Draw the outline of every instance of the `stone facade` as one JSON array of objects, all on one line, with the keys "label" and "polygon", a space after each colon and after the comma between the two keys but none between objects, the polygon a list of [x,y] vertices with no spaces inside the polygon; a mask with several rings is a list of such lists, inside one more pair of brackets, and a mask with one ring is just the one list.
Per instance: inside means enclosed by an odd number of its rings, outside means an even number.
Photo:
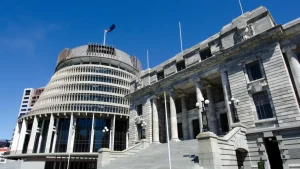
[{"label": "stone facade", "polygon": [[[192,47],[183,51],[172,58],[153,68],[140,72],[139,76],[143,79],[148,78],[140,89],[134,88],[127,97],[134,103],[143,102],[143,116],[149,125],[145,128],[147,141],[153,141],[153,135],[159,134],[159,142],[164,143],[167,139],[177,141],[177,138],[185,140],[192,139],[199,133],[199,152],[216,158],[211,159],[215,166],[208,164],[204,161],[199,160],[199,165],[205,168],[256,168],[260,165],[270,168],[276,164],[280,168],[300,168],[299,157],[299,140],[300,114],[299,109],[300,73],[300,18],[284,25],[277,25],[268,10],[262,6],[252,11],[248,12],[237,18],[233,19],[231,23],[223,27],[220,32]],[[153,98],[157,99],[155,111],[158,115],[159,125],[152,126],[150,118],[152,118],[152,122],[156,121],[157,115],[153,116],[153,103],[151,109]],[[166,139],[166,113],[167,113],[170,137]],[[130,131],[134,131],[135,125],[129,125]],[[137,81],[133,80],[130,85],[135,86]],[[214,146],[218,147],[218,150],[214,151]]]}]

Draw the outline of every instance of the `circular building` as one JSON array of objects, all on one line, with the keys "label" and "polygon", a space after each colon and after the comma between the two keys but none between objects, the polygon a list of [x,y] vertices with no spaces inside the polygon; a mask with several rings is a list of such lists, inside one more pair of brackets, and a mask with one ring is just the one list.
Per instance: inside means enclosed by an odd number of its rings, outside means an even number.
[{"label": "circular building", "polygon": [[74,155],[79,154],[82,156],[87,156],[97,152],[100,148],[108,148],[115,151],[123,151],[128,145],[128,128],[129,106],[129,101],[123,97],[130,93],[130,81],[138,71],[137,65],[133,66],[131,57],[127,54],[113,47],[106,46],[95,44],[90,44],[70,49],[66,48],[59,54],[54,74],[30,112],[26,115],[19,118],[13,138],[10,154],[11,157],[20,158],[26,157],[53,158],[54,153],[56,159],[69,154]]}]

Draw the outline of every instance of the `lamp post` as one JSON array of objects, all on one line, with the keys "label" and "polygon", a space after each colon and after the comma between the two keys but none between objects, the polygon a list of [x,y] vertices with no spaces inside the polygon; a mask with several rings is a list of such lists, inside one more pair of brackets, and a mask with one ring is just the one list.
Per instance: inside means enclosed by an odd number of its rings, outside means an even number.
[{"label": "lamp post", "polygon": [[232,97],[229,103],[232,107],[232,108],[234,115],[234,122],[239,122],[238,114],[237,113],[236,106],[238,105],[239,101],[239,100],[233,97]]},{"label": "lamp post", "polygon": [[[106,135],[104,134],[110,130],[105,126],[102,131],[103,131],[104,136]],[[109,143],[110,145],[110,140]]]},{"label": "lamp post", "polygon": [[[202,130],[204,131],[209,131],[208,119],[206,110],[206,106],[209,104],[209,100],[204,100],[202,97],[201,101],[202,107],[201,106],[202,112],[201,110],[202,118],[202,125],[204,125],[199,127],[204,129]],[[200,108],[200,103],[198,102],[197,101],[196,106],[199,110]]]}]

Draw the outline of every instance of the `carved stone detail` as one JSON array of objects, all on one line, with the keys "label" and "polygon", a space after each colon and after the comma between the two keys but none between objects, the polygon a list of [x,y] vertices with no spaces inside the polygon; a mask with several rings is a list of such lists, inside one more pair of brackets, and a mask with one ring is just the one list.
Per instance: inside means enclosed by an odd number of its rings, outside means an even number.
[{"label": "carved stone detail", "polygon": [[262,91],[264,88],[265,87],[267,86],[267,83],[265,79],[262,79],[260,80],[248,83],[247,86],[248,91],[250,94]]},{"label": "carved stone detail", "polygon": [[247,25],[240,28],[238,28],[237,32],[235,34],[234,38],[235,44],[239,43],[252,37],[253,35],[253,31],[251,23],[250,25]]}]

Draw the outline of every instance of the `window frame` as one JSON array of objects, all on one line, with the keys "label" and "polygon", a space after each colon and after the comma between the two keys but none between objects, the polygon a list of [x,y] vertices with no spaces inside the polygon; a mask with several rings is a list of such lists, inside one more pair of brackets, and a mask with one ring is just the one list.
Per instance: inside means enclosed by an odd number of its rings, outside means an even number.
[{"label": "window frame", "polygon": [[[270,96],[270,92],[267,88],[267,90],[264,90],[250,94],[252,101],[253,110],[255,110],[252,112],[255,112],[255,120],[258,122],[262,121],[271,120],[275,118],[276,118],[276,114],[273,104],[272,100]],[[266,118],[264,118],[260,119],[259,116],[256,106],[253,95],[255,94],[262,93],[264,92],[265,93],[268,99],[269,104],[272,112],[272,117]]]}]

